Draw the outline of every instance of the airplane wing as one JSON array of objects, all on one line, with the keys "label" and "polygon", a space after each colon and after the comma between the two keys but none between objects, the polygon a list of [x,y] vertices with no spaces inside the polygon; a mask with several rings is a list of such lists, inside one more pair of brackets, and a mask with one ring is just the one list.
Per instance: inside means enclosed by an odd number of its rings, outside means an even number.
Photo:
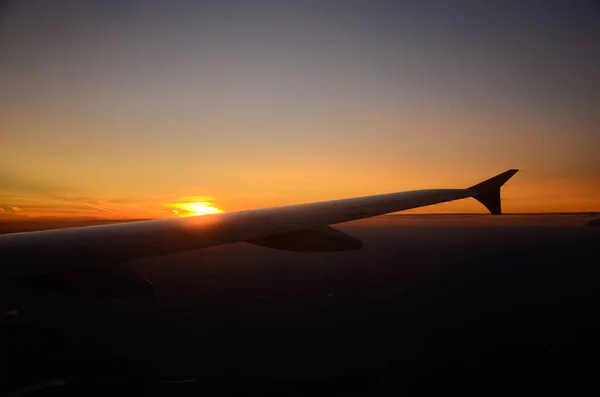
[{"label": "airplane wing", "polygon": [[310,252],[336,251],[361,248],[361,241],[330,227],[331,225],[429,205],[472,197],[481,202],[493,214],[501,214],[500,187],[519,170],[512,169],[466,189],[428,189],[270,208],[191,217],[131,222],[115,224],[0,235],[0,277],[18,277],[47,274],[69,268],[106,268],[118,273],[115,263],[243,241],[262,246],[286,250]]}]

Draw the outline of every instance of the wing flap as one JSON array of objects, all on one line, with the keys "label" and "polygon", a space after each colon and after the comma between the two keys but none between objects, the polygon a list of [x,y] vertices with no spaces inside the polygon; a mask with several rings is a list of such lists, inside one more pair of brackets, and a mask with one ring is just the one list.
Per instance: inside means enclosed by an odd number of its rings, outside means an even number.
[{"label": "wing flap", "polygon": [[327,252],[351,250],[362,248],[363,242],[347,234],[327,226],[318,228],[304,229],[268,236],[262,238],[247,240],[247,242],[255,245],[282,250],[302,252]]}]

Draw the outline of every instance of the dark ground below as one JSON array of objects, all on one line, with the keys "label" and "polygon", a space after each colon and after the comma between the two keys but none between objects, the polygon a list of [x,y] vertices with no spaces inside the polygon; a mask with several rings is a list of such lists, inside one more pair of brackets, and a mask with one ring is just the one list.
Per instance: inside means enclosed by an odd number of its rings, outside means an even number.
[{"label": "dark ground below", "polygon": [[104,392],[108,395],[139,393],[187,394],[378,395],[466,392],[480,395],[501,394],[598,394],[600,390],[600,320],[600,229],[582,225],[585,221],[551,222],[526,218],[528,222],[504,221],[497,223],[428,220],[404,222],[391,218],[342,225],[338,228],[370,244],[360,251],[325,254],[300,254],[266,249],[242,243],[130,263],[131,267],[153,279],[157,288],[154,299],[96,299],[25,290],[13,285],[2,285],[0,300],[4,313],[0,323],[3,390],[7,391],[28,385],[60,379],[67,386],[48,389],[42,395],[60,394],[72,388],[85,395]]}]

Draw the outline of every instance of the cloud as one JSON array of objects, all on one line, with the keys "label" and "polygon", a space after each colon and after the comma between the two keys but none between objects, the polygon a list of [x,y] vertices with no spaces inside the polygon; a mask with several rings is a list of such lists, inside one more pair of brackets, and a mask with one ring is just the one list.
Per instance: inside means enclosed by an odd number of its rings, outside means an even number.
[{"label": "cloud", "polygon": [[212,202],[220,200],[222,198],[211,196],[183,196],[171,202],[176,203],[180,203],[199,202]]},{"label": "cloud", "polygon": [[170,211],[164,208],[164,202],[160,201],[136,203],[121,203],[87,197],[74,197],[54,195],[1,195],[0,200],[0,217],[6,216],[37,217],[65,217],[110,218],[159,218],[173,215]]},{"label": "cloud", "polygon": [[22,209],[16,206],[0,204],[0,215],[15,215],[20,212],[22,211]]},{"label": "cloud", "polygon": [[[133,200],[129,203],[119,203],[82,195],[61,185],[18,174],[5,169],[0,169],[0,216],[43,217],[49,216],[56,217],[88,217],[92,218],[105,217],[121,218],[126,217],[154,217],[162,215],[151,210],[148,205]],[[162,205],[155,205],[158,209]]]},{"label": "cloud", "polygon": [[198,202],[213,202],[219,198],[213,196],[195,195],[185,196],[174,194],[160,194],[153,197],[129,197],[101,198],[85,195],[75,189],[67,189],[63,186],[15,174],[10,171],[0,170],[0,217],[16,216],[29,218],[46,217],[60,217],[71,218],[75,217],[96,218],[132,218],[141,219],[170,217],[175,216],[168,204]]}]

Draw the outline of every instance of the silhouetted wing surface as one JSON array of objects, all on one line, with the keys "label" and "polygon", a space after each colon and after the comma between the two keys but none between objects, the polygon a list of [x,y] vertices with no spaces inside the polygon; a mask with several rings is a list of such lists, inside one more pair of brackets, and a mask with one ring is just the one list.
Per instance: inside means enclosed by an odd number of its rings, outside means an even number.
[{"label": "silhouetted wing surface", "polygon": [[[0,236],[1,273],[7,276],[17,276],[46,273],[72,265],[98,265],[143,258],[243,241],[272,248],[319,252],[360,248],[357,240],[327,226],[336,224],[419,207],[471,197],[481,200],[475,186],[469,189],[435,189],[411,191],[304,204],[191,217],[144,221],[33,232],[8,234]],[[509,177],[494,179],[503,183],[517,170],[511,170],[501,174]],[[486,198],[492,190],[488,184],[485,191]],[[298,243],[289,240],[298,239]]]}]

